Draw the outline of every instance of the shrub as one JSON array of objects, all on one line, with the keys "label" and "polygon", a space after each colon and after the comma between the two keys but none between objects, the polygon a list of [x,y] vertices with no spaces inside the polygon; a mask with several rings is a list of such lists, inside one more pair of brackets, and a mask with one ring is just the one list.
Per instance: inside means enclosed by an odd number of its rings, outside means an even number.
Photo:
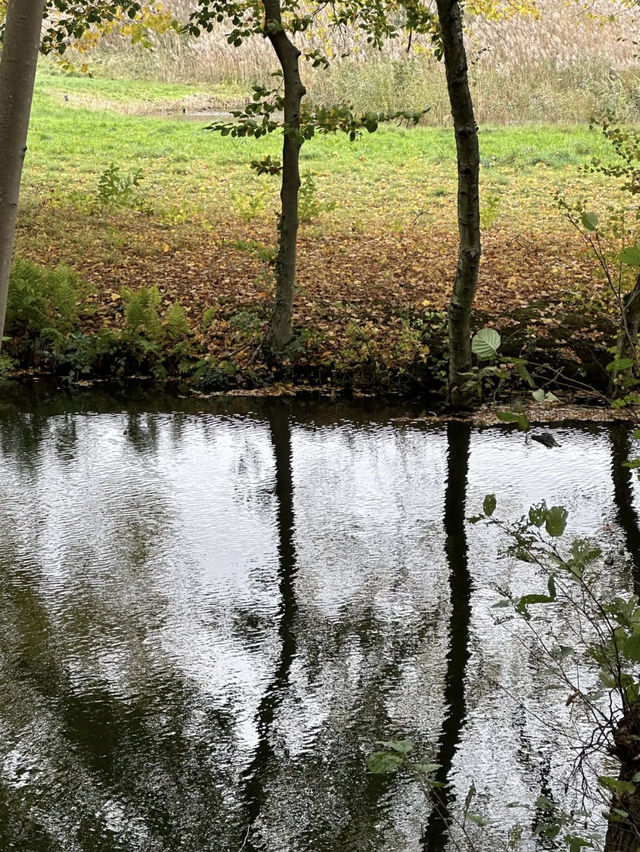
[{"label": "shrub", "polygon": [[8,296],[5,332],[8,336],[27,336],[32,338],[41,336],[45,332],[55,331],[65,336],[78,327],[78,302],[82,292],[83,286],[77,274],[67,267],[61,266],[55,269],[50,269],[28,260],[18,258],[13,265]]}]

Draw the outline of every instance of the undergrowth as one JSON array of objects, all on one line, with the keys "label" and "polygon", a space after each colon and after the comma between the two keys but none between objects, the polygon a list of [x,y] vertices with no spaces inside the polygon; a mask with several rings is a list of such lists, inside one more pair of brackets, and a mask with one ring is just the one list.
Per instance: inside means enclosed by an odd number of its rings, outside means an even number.
[{"label": "undergrowth", "polygon": [[201,355],[192,333],[184,308],[176,302],[165,308],[158,287],[122,288],[119,300],[122,305],[122,323],[115,327],[104,326],[93,332],[84,331],[80,309],[80,300],[88,288],[73,271],[64,267],[50,269],[28,260],[17,259],[12,270],[8,301],[6,331],[0,373],[7,374],[19,367],[44,369],[74,381],[85,378],[107,378],[124,379],[134,375],[149,376],[160,381],[173,377],[185,377],[193,371]]}]

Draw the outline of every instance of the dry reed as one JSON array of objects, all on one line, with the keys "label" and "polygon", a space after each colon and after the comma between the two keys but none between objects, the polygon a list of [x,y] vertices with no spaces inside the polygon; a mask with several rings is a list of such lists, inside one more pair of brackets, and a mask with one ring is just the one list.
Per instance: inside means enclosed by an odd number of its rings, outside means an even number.
[{"label": "dry reed", "polygon": [[[613,0],[590,1],[588,10],[582,9],[572,0],[539,0],[539,16],[514,16],[504,20],[470,19],[467,39],[472,83],[479,121],[484,124],[540,122],[581,122],[606,111],[625,121],[640,120],[640,86],[636,42],[639,31],[637,14]],[[114,34],[93,52],[91,59],[104,73],[168,81],[216,85],[215,106],[225,109],[242,102],[251,85],[268,83],[276,65],[269,42],[257,36],[239,48],[228,45],[223,25],[197,39],[172,33],[156,37],[153,51],[136,48]],[[353,43],[345,45],[343,33],[340,43],[329,42],[329,49],[338,55],[350,46],[351,55],[334,61],[328,71],[306,69],[305,78],[311,100],[332,104],[348,98],[358,110],[420,109],[431,107],[425,123],[442,124],[449,122],[449,111],[441,65],[433,58],[430,45],[415,39],[409,52],[406,38],[388,42],[380,53]],[[184,21],[193,5],[186,0],[172,0],[171,8]],[[315,46],[322,41],[321,32],[305,36]]]}]

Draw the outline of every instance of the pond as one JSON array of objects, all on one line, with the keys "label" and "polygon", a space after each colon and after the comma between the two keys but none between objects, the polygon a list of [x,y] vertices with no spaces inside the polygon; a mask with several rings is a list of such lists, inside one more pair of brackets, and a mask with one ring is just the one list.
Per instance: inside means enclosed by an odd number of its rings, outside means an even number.
[{"label": "pond", "polygon": [[380,740],[411,737],[417,753],[433,755],[450,787],[448,807],[459,811],[472,782],[477,790],[473,808],[495,822],[476,840],[478,849],[499,848],[496,838],[523,833],[519,849],[551,848],[530,837],[536,814],[512,803],[531,804],[541,794],[572,807],[577,794],[565,788],[576,753],[558,730],[578,726],[564,686],[550,681],[515,626],[495,624],[496,586],[532,586],[534,570],[503,555],[506,541],[484,524],[468,525],[464,517],[478,512],[487,491],[498,495],[498,515],[512,520],[541,498],[570,509],[568,533],[597,537],[614,555],[606,581],[628,591],[640,562],[636,481],[622,464],[634,444],[625,425],[556,428],[551,449],[521,433],[497,429],[473,430],[462,421],[433,426],[414,409],[254,400],[112,404],[89,397],[42,404],[6,404],[0,412],[1,524],[0,691],[0,848],[25,852],[221,850],[399,852],[456,848],[412,775],[371,775],[365,762]]}]

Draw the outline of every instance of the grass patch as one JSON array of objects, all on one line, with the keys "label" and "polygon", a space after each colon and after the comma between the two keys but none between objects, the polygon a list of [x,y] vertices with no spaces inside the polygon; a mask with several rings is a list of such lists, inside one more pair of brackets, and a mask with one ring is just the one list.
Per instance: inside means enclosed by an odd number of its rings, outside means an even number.
[{"label": "grass patch", "polygon": [[[117,103],[143,94],[157,103],[188,91],[189,87],[58,76],[45,73],[40,77],[36,93],[24,177],[24,201],[27,208],[45,197],[53,206],[74,202],[78,219],[90,214],[98,196],[100,176],[113,164],[125,175],[141,170],[141,193],[152,203],[159,219],[166,215],[171,223],[183,216],[214,223],[231,215],[272,224],[277,207],[278,181],[254,176],[249,162],[266,154],[277,156],[282,141],[278,135],[265,139],[233,139],[203,130],[205,123],[127,114],[116,109],[90,109],[74,105],[74,92],[95,93],[95,103]],[[343,230],[356,223],[409,224],[420,210],[424,221],[450,216],[455,200],[455,151],[452,131],[447,128],[411,128],[385,126],[373,135],[365,134],[352,143],[342,136],[318,136],[303,146],[301,160],[303,172],[311,172],[317,196],[327,211],[308,227]],[[481,128],[482,188],[496,196],[506,212],[517,197],[536,198],[536,217],[557,218],[549,197],[555,187],[575,183],[584,191],[602,185],[602,178],[581,178],[575,169],[595,154],[606,154],[606,145],[600,134],[585,127],[531,126],[522,127]],[[58,96],[67,88],[71,92],[69,102]]]}]

